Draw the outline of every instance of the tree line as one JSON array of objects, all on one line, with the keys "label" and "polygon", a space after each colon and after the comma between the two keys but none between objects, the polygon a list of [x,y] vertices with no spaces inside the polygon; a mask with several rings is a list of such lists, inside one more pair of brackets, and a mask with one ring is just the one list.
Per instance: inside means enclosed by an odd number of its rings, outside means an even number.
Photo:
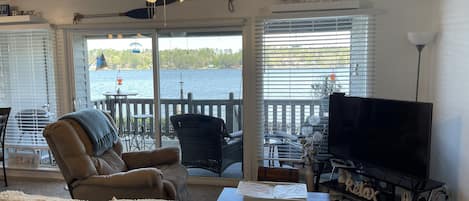
[{"label": "tree line", "polygon": [[[288,48],[280,47],[271,47],[271,48],[263,51],[268,57],[264,58],[264,64],[274,68],[285,66],[294,65],[298,67],[304,66],[326,67],[326,68],[342,66],[350,64],[350,47],[332,47],[310,48],[302,48],[292,47]],[[242,64],[242,52],[229,49],[225,50],[206,48],[200,49],[179,49],[163,50],[159,51],[160,68],[165,69],[214,69],[241,68]],[[152,68],[152,54],[151,50],[142,49],[141,53],[132,53],[130,49],[126,50],[104,49],[96,49],[88,51],[89,64],[96,63],[96,58],[102,54],[105,56],[109,69],[127,69],[146,70]]]},{"label": "tree line", "polygon": [[[230,49],[225,50],[204,48],[202,49],[179,49],[163,50],[159,51],[160,68],[165,69],[216,69],[237,68],[241,68],[242,64],[242,51],[234,51]],[[88,52],[88,62],[92,65],[96,63],[96,59],[102,54],[104,54],[109,69],[127,69],[146,70],[152,68],[152,51],[144,49],[139,53],[133,53],[130,49],[126,50],[104,49],[95,49]]]}]

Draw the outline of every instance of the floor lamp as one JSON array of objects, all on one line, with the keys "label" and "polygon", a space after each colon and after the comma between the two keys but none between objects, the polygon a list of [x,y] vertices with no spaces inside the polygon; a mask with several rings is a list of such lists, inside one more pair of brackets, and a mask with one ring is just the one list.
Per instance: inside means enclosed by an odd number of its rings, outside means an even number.
[{"label": "floor lamp", "polygon": [[408,35],[408,39],[411,43],[415,45],[418,51],[418,62],[417,73],[416,90],[416,94],[415,99],[416,103],[418,101],[419,85],[420,70],[421,58],[422,51],[426,45],[433,41],[436,34],[435,32],[409,32]]}]

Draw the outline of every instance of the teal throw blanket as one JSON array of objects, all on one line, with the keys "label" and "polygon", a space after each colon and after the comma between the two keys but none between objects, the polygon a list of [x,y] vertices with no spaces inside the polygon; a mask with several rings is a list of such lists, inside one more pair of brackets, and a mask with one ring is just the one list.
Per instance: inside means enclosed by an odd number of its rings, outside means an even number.
[{"label": "teal throw blanket", "polygon": [[114,143],[118,140],[117,131],[111,123],[107,117],[102,111],[94,109],[87,109],[76,112],[70,113],[61,117],[60,120],[65,119],[72,119],[77,121],[82,127],[88,135],[93,147],[93,151],[95,156],[99,156],[103,154],[107,150],[113,147]]}]

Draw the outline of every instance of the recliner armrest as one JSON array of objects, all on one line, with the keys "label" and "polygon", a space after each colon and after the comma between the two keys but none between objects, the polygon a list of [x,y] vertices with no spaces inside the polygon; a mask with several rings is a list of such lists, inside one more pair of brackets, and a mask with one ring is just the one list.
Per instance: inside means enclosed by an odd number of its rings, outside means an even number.
[{"label": "recliner armrest", "polygon": [[158,188],[163,188],[163,173],[159,169],[155,168],[141,168],[139,169],[131,170],[127,172],[122,172],[109,175],[97,175],[91,176],[74,184],[74,186],[83,185],[91,185],[113,187],[117,188],[120,187],[131,187],[133,188],[138,187],[147,188],[152,187]]},{"label": "recliner armrest", "polygon": [[150,151],[131,152],[127,152],[122,154],[122,158],[126,164],[128,169],[132,169],[148,167],[152,167],[157,165],[166,164],[170,164],[179,163],[180,159],[179,155],[179,148],[173,147],[169,147],[165,148],[162,148]]}]

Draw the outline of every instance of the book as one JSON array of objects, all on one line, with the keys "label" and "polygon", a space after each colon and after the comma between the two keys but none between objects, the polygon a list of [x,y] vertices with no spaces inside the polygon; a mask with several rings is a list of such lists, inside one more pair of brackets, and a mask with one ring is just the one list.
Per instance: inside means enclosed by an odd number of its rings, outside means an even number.
[{"label": "book", "polygon": [[305,184],[295,183],[268,182],[252,182],[242,181],[238,183],[237,193],[243,195],[244,201],[305,201],[307,197],[307,190]]}]

